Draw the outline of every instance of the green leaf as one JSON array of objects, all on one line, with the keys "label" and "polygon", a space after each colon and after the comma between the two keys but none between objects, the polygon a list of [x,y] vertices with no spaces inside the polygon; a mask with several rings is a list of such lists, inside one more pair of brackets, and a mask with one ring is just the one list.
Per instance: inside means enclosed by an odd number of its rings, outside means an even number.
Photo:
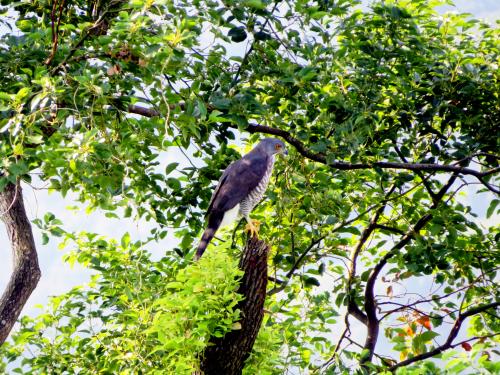
[{"label": "green leaf", "polygon": [[228,35],[234,43],[235,42],[240,42],[244,41],[247,37],[247,34],[244,28],[245,27],[239,26],[241,27],[234,27],[229,30]]},{"label": "green leaf", "polygon": [[43,136],[41,135],[30,135],[26,137],[27,141],[27,143],[32,144],[42,144],[43,142]]},{"label": "green leaf", "polygon": [[175,178],[168,178],[167,181],[167,186],[175,190],[180,190],[181,188],[181,184],[179,180]]},{"label": "green leaf", "polygon": [[130,235],[128,232],[124,234],[121,239],[121,245],[123,248],[127,248],[129,246],[131,239]]},{"label": "green leaf", "polygon": [[264,1],[260,0],[244,0],[244,4],[249,7],[257,9],[265,9],[266,7],[266,5]]},{"label": "green leaf", "polygon": [[490,204],[487,210],[486,217],[489,218],[492,216],[495,211],[496,208],[500,202],[500,200],[496,199],[493,199],[490,203]]},{"label": "green leaf", "polygon": [[313,19],[318,20],[328,15],[328,12],[322,11],[319,11],[312,13],[311,16]]},{"label": "green leaf", "polygon": [[176,169],[179,164],[180,163],[175,162],[168,164],[165,168],[165,175],[169,175],[170,173]]},{"label": "green leaf", "polygon": [[439,333],[432,331],[426,331],[416,336],[417,339],[417,337],[424,343],[429,342],[436,337],[440,336],[439,335]]},{"label": "green leaf", "polygon": [[352,227],[353,226],[349,227],[342,227],[337,230],[337,232],[342,233],[350,233],[356,235],[361,235],[361,234],[360,230],[356,227]]},{"label": "green leaf", "polygon": [[0,100],[9,101],[12,99],[12,95],[5,92],[0,92]]},{"label": "green leaf", "polygon": [[255,40],[263,41],[272,39],[271,38],[271,35],[266,32],[262,31],[257,31],[259,32],[254,33],[254,36]]}]

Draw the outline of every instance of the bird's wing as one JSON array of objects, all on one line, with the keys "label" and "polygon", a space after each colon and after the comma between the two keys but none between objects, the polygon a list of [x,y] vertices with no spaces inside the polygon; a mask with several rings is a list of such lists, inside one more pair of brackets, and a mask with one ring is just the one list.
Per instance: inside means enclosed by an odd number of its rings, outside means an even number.
[{"label": "bird's wing", "polygon": [[218,182],[218,183],[212,194],[206,214],[207,215],[211,212],[214,200],[217,196],[220,189],[222,185],[224,185],[226,179],[231,170],[236,162],[232,162],[224,171]]},{"label": "bird's wing", "polygon": [[232,208],[239,203],[257,186],[264,176],[268,166],[268,160],[267,156],[262,156],[249,153],[241,159],[230,164],[224,172],[220,179],[217,187],[214,192],[207,211],[207,216],[214,211],[224,212]]}]

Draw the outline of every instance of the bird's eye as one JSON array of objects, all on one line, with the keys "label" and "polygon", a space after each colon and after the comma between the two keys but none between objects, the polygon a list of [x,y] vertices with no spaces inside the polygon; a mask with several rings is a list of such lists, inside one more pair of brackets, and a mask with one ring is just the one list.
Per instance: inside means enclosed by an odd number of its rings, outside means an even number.
[{"label": "bird's eye", "polygon": [[281,144],[276,144],[275,147],[276,150],[280,150],[282,148]]}]

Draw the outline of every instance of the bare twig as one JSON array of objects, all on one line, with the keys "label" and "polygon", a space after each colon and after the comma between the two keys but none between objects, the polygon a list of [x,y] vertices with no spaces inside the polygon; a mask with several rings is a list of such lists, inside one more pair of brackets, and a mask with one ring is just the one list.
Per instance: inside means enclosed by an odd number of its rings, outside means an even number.
[{"label": "bare twig", "polygon": [[421,300],[408,304],[403,304],[395,302],[389,301],[379,303],[378,306],[390,304],[400,307],[390,310],[386,311],[382,317],[378,320],[380,321],[384,319],[389,315],[394,313],[400,311],[425,303],[429,303],[437,301],[444,299],[465,289],[471,288],[475,284],[472,283],[448,293],[441,296]]},{"label": "bare twig", "polygon": [[336,355],[344,339],[350,334],[349,313],[350,312],[346,312],[344,319],[345,324],[345,328],[342,333],[335,347],[334,351],[329,359],[322,365],[317,369],[319,370],[323,368],[327,368],[334,362],[335,358]]}]

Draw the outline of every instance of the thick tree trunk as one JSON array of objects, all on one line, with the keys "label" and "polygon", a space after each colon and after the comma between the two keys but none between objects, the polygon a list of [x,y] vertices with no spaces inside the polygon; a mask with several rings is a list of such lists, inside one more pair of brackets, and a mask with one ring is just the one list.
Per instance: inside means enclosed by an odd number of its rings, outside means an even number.
[{"label": "thick tree trunk", "polygon": [[27,300],[35,288],[41,276],[41,272],[38,263],[38,259],[30,222],[27,217],[23,201],[22,191],[20,185],[8,184],[3,191],[0,191],[0,218],[4,221],[10,241],[13,254],[13,271],[7,287],[0,299],[0,346],[6,340],[21,311]]},{"label": "thick tree trunk", "polygon": [[238,292],[244,295],[244,299],[237,305],[241,312],[241,329],[230,332],[222,338],[214,338],[210,341],[213,345],[207,347],[201,362],[201,369],[205,375],[232,375],[241,374],[245,361],[249,356],[262,323],[264,312],[263,308],[266,295],[267,276],[267,263],[269,246],[264,242],[252,237],[246,244],[240,262],[240,268],[245,272]]}]

